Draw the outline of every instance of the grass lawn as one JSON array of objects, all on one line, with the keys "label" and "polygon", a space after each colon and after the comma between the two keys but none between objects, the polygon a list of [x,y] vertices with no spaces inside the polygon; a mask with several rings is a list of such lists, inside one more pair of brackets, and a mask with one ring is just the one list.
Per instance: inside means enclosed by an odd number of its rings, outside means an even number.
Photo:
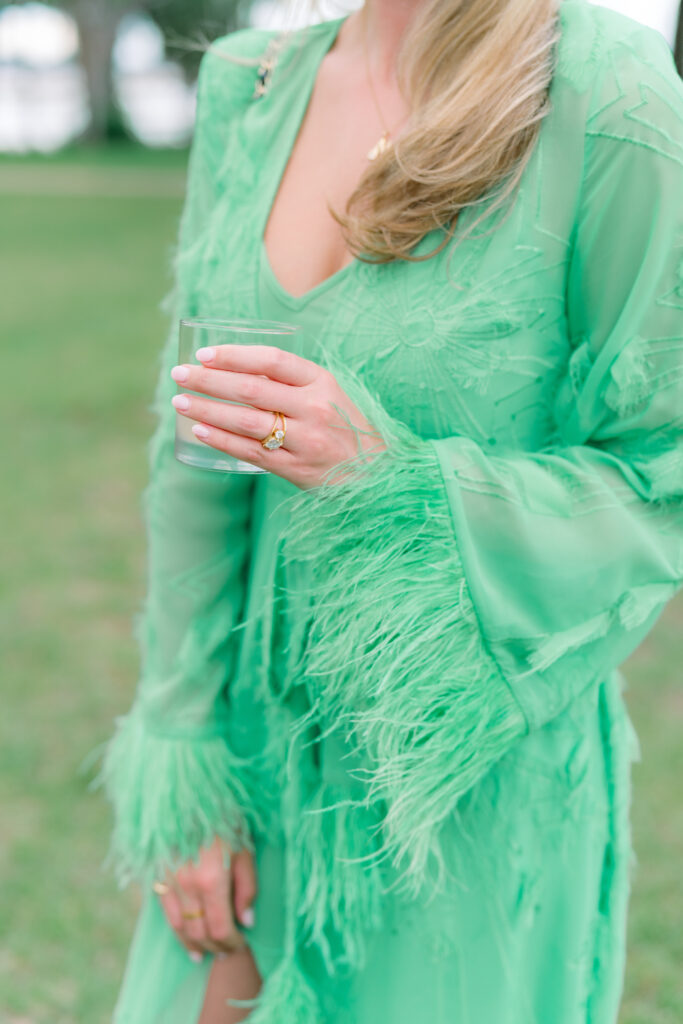
[{"label": "grass lawn", "polygon": [[[3,807],[0,852],[0,1021],[4,1024],[105,1024],[109,1020],[135,915],[135,893],[120,894],[101,866],[108,840],[109,812],[101,796],[88,793],[79,768],[86,754],[110,734],[114,716],[129,706],[138,665],[130,624],[142,598],[144,558],[140,497],[146,476],[146,442],[153,424],[148,409],[156,376],[156,361],[167,321],[157,306],[170,285],[170,259],[181,203],[175,198],[108,198],[2,194],[2,168],[40,167],[50,176],[50,159],[0,159],[0,254],[3,289],[4,398],[1,407],[5,444],[2,625],[3,701],[0,719],[0,803]],[[683,1017],[683,893],[679,868],[683,851],[683,803],[677,798],[683,773],[681,665],[683,601],[672,602],[651,636],[626,666],[629,708],[641,740],[643,760],[634,770],[634,840],[639,862],[631,907],[626,994],[620,1024],[679,1024]],[[186,156],[120,149],[113,153],[62,154],[54,166],[130,168],[147,175],[182,172]]]}]

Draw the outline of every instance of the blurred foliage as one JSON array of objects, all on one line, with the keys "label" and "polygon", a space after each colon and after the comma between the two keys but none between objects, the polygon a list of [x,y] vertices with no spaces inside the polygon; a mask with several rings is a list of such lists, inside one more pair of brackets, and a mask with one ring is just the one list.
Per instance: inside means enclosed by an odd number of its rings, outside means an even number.
[{"label": "blurred foliage", "polygon": [[[41,0],[69,12],[77,24],[80,42],[80,58],[86,78],[91,114],[90,121],[80,138],[80,142],[97,142],[129,136],[129,131],[116,101],[112,76],[112,53],[118,30],[124,16],[138,12],[150,15],[163,33],[167,55],[181,66],[189,81],[195,76],[203,48],[210,40],[249,23],[250,0]],[[0,0],[0,8],[27,3],[31,0]]]}]

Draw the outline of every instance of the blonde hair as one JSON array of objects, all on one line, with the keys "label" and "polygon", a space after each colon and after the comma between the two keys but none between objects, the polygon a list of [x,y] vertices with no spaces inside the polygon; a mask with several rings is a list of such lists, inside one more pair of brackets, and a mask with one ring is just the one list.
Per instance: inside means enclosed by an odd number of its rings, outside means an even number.
[{"label": "blonde hair", "polygon": [[[347,247],[357,258],[372,262],[427,259],[441,251],[453,235],[460,209],[486,202],[483,214],[469,226],[468,233],[486,216],[502,206],[515,189],[532,152],[542,120],[551,107],[548,92],[554,65],[554,47],[559,37],[558,0],[424,0],[404,37],[397,59],[397,80],[410,108],[410,119],[399,139],[367,166],[342,213],[327,208],[341,227]],[[445,230],[442,242],[425,255],[411,255],[412,248],[435,227]]]}]

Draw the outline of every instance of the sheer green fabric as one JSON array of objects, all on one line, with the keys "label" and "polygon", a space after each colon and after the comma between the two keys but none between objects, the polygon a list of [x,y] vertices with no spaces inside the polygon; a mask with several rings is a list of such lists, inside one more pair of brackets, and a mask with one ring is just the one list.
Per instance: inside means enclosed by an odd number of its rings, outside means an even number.
[{"label": "sheer green fabric", "polygon": [[[619,664],[637,646],[681,581],[683,509],[683,367],[680,360],[683,337],[683,142],[680,82],[645,79],[631,45],[616,46],[600,77],[588,113],[584,178],[567,267],[567,316],[574,349],[551,404],[557,439],[539,453],[492,455],[467,438],[436,442],[454,516],[454,526],[486,636],[534,728],[561,711],[575,693]],[[626,85],[642,75],[637,100]]]},{"label": "sheer green fabric", "polygon": [[221,111],[210,84],[211,62],[204,60],[200,69],[195,139],[190,158],[187,195],[174,260],[174,290],[163,301],[172,321],[163,353],[154,405],[158,423],[149,447],[150,478],[143,500],[148,539],[148,574],[146,603],[136,623],[142,656],[142,672],[133,709],[117,723],[117,734],[107,752],[103,775],[118,809],[112,848],[121,879],[161,877],[167,865],[185,859],[218,833],[237,847],[250,836],[246,782],[248,767],[235,758],[225,740],[229,695],[225,686],[234,671],[235,645],[230,632],[241,618],[248,565],[250,509],[254,478],[199,471],[179,463],[174,456],[175,411],[169,401],[177,389],[169,374],[178,357],[178,319],[198,314],[197,271],[220,197]]},{"label": "sheer green fabric", "polygon": [[[266,984],[249,1019],[256,1024],[368,1024],[379,1020],[514,1024],[613,1024],[622,988],[630,867],[629,778],[638,745],[624,705],[619,664],[642,640],[683,579],[681,418],[683,379],[683,87],[663,38],[627,18],[579,0],[564,0],[549,112],[513,203],[468,234],[478,210],[462,213],[453,244],[429,261],[375,265],[358,261],[299,300],[285,293],[264,261],[262,230],[311,94],[316,71],[344,19],[297,33],[280,57],[266,98],[252,100],[256,69],[225,61],[221,53],[260,55],[270,34],[250,29],[222,39],[202,62],[197,123],[170,312],[297,319],[305,328],[305,354],[329,367],[387,443],[387,451],[349,461],[345,476],[303,493],[274,475],[252,479],[193,470],[173,461],[170,366],[174,360],[175,324],[171,326],[160,378],[146,507],[149,536],[149,592],[140,622],[143,668],[135,704],[111,743],[104,774],[117,811],[113,852],[124,873],[145,879],[216,833],[253,847],[261,881],[251,942]],[[198,1016],[208,966],[190,964],[153,899],[146,897],[117,1010],[117,1024],[187,1024]],[[416,249],[425,254],[440,240],[434,231]]]}]

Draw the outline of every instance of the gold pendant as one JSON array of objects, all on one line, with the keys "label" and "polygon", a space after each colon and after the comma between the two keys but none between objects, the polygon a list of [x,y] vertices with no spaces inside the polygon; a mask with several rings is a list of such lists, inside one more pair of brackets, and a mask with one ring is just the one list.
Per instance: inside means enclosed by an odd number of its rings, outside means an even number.
[{"label": "gold pendant", "polygon": [[383,153],[392,145],[389,136],[389,132],[385,131],[377,142],[367,154],[367,158],[370,160],[374,160],[378,156]]}]

